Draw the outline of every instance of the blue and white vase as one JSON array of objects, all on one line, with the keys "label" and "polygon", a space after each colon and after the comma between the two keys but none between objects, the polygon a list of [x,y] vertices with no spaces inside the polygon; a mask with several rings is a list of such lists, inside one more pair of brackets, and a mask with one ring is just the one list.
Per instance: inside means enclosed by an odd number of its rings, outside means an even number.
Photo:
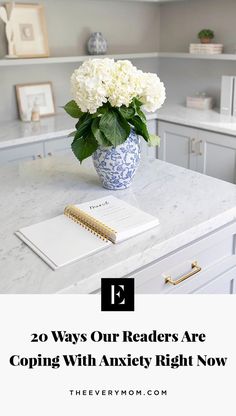
[{"label": "blue and white vase", "polygon": [[101,55],[106,54],[107,50],[107,42],[104,38],[101,32],[93,32],[88,41],[88,46],[87,44],[89,54],[92,55]]},{"label": "blue and white vase", "polygon": [[108,147],[99,147],[92,156],[93,160],[94,166],[101,181],[103,186],[104,187],[111,190],[120,190],[128,188],[131,184],[139,164],[141,152],[140,147],[140,139],[132,129],[130,135],[124,143],[115,147],[114,146]]}]

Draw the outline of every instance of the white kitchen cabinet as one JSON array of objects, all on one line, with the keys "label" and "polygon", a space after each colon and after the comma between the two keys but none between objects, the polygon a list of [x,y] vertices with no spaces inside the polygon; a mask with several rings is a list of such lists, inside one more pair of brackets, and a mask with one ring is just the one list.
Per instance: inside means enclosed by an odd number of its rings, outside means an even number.
[{"label": "white kitchen cabinet", "polygon": [[71,149],[72,137],[63,137],[65,138],[60,138],[49,140],[44,142],[44,153],[45,157],[54,155],[55,154],[62,154],[71,151]]},{"label": "white kitchen cabinet", "polygon": [[196,137],[196,130],[192,128],[164,122],[159,122],[158,133],[161,139],[161,143],[158,152],[158,156],[160,159],[188,169],[196,170],[196,154],[194,148],[194,146],[197,140]]},{"label": "white kitchen cabinet", "polygon": [[235,294],[236,292],[236,267],[231,270],[230,270],[226,273],[225,273],[223,277],[221,276],[204,286],[200,289],[192,293],[199,294]]},{"label": "white kitchen cabinet", "polygon": [[235,183],[236,179],[236,137],[229,136],[201,130],[198,130],[198,139],[196,152],[197,154],[197,171],[208,175],[234,183]]},{"label": "white kitchen cabinet", "polygon": [[157,156],[162,160],[187,168],[197,171],[201,173],[234,183],[236,182],[236,137],[226,135],[207,131],[165,122],[159,122],[158,132],[161,138],[161,145]]},{"label": "white kitchen cabinet", "polygon": [[1,149],[0,154],[0,164],[3,164],[13,162],[28,160],[35,160],[40,158],[40,159],[44,157],[44,147],[43,142],[36,142],[38,143],[34,143],[17,146],[12,146],[7,148]]},{"label": "white kitchen cabinet", "polygon": [[[236,267],[234,267],[228,271],[224,272],[214,279],[200,288],[196,290],[191,290],[191,284],[186,285],[178,288],[177,287],[169,291],[163,293],[176,294],[236,294]],[[135,293],[140,294],[153,294],[155,293],[160,294],[164,292],[158,292],[156,283],[157,275],[155,279],[151,279],[144,284],[139,286],[137,281]],[[80,292],[76,292],[75,288],[62,292],[68,294],[75,294]],[[102,291],[100,289],[92,293],[94,294],[98,294]],[[204,278],[204,274],[202,274],[200,283]],[[208,279],[210,275],[208,271]],[[197,280],[193,283],[197,284]],[[212,273],[212,270],[209,272]]]},{"label": "white kitchen cabinet", "polygon": [[55,154],[65,153],[71,151],[71,147],[72,137],[64,137],[50,140],[27,144],[16,146],[11,146],[0,150],[0,164],[15,162],[19,162],[25,160],[34,160],[41,159],[45,157],[52,156]]},{"label": "white kitchen cabinet", "polygon": [[236,224],[234,223],[219,230],[181,249],[162,260],[158,261],[127,276],[128,277],[135,277],[136,293],[143,294],[143,293],[170,294],[210,293],[226,293],[231,294],[236,292],[236,259],[234,243],[236,232]]}]

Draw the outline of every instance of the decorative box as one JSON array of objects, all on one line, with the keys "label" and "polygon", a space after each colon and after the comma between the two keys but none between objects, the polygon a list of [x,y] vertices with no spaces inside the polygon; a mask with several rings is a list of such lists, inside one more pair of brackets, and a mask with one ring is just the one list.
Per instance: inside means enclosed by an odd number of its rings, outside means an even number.
[{"label": "decorative box", "polygon": [[186,99],[186,106],[189,108],[193,108],[201,110],[209,110],[213,108],[213,99],[212,97],[200,96],[196,96],[192,97],[188,96]]}]

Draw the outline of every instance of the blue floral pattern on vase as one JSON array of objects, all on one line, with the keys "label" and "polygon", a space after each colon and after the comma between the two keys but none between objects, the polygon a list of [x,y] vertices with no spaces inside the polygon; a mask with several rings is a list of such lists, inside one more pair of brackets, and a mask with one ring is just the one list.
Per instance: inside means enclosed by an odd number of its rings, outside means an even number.
[{"label": "blue floral pattern on vase", "polygon": [[130,186],[139,164],[141,152],[140,149],[140,139],[132,129],[130,135],[124,143],[116,147],[99,147],[92,156],[95,169],[104,187],[111,190],[119,190],[124,189]]}]

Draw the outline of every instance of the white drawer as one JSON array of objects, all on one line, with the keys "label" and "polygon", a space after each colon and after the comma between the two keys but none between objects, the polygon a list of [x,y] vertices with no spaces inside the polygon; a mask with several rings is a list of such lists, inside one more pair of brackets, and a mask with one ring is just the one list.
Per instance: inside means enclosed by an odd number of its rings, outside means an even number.
[{"label": "white drawer", "polygon": [[[125,277],[135,277],[136,293],[191,293],[203,286],[219,275],[219,270],[220,264],[222,269],[220,272],[222,274],[236,263],[235,248],[235,244],[236,224],[234,223],[207,236],[171,254],[166,257],[147,266]],[[194,261],[201,267],[201,270],[187,279],[176,285],[166,283],[166,277],[169,276],[175,281],[192,271],[196,271],[190,267]]]},{"label": "white drawer", "polygon": [[198,294],[235,294],[236,292],[236,267],[233,267],[233,268],[226,272],[222,275],[220,275],[215,279],[204,286],[195,292],[193,293]]},{"label": "white drawer", "polygon": [[2,149],[1,148],[0,155],[0,164],[19,161],[40,159],[43,158],[43,154],[44,152],[43,147],[43,143],[41,142],[35,142],[37,143],[26,144],[28,145],[13,146],[8,148]]},{"label": "white drawer", "polygon": [[61,153],[65,153],[71,151],[71,149],[72,137],[66,137],[64,138],[60,138],[49,140],[44,143],[45,155],[46,156],[51,156],[55,154]]}]

